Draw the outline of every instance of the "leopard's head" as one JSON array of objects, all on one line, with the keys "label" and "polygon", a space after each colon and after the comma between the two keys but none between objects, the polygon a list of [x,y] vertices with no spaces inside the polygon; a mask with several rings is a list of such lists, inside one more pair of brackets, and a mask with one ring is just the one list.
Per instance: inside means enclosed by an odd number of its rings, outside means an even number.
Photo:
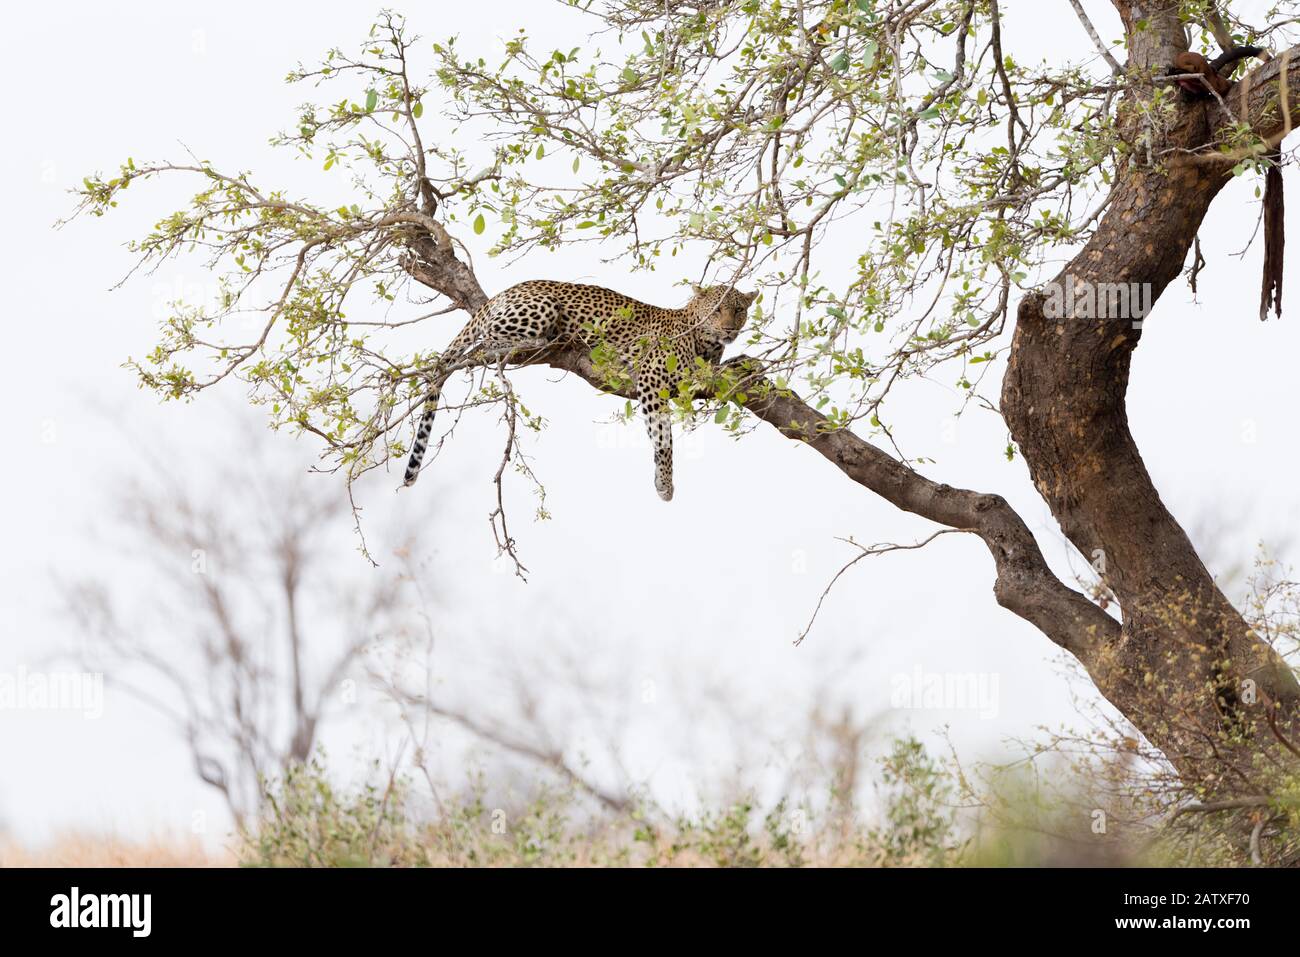
[{"label": "leopard's head", "polygon": [[693,286],[694,295],[686,307],[686,312],[695,330],[721,343],[729,343],[735,340],[746,322],[749,307],[757,297],[757,292],[743,293],[729,286],[719,286],[705,287]]}]

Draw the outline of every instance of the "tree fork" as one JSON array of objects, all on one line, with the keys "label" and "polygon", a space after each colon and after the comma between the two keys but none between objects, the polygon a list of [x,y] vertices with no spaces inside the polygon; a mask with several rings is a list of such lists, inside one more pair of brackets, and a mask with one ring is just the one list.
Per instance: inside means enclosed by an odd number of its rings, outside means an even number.
[{"label": "tree fork", "polygon": [[[1117,598],[1124,619],[1121,635],[1097,660],[1084,663],[1104,694],[1187,776],[1216,780],[1221,776],[1211,765],[1228,760],[1249,762],[1253,749],[1278,744],[1269,716],[1291,730],[1300,718],[1300,686],[1283,660],[1255,634],[1217,586],[1184,531],[1159,498],[1128,426],[1126,399],[1132,354],[1141,338],[1141,323],[1129,318],[1090,319],[1045,315],[1043,294],[1028,295],[1020,303],[1000,408],[1038,489],[1069,540],[1084,554],[1104,556],[1104,579]],[[1149,284],[1152,304],[1177,275],[1213,199],[1228,181],[1231,164],[1204,152],[1230,117],[1211,99],[1182,107],[1162,146],[1175,158],[1162,167],[1131,162],[1118,178],[1105,214],[1092,238],[1054,281],[1060,289],[1069,283]],[[1294,50],[1243,77],[1226,100],[1267,144],[1289,131],[1293,117],[1283,117],[1276,106],[1296,77]],[[1125,5],[1119,4],[1131,42],[1130,76],[1155,73],[1186,45],[1173,4],[1145,31],[1133,30]],[[1134,133],[1137,113],[1121,109],[1121,121]]]},{"label": "tree fork", "polygon": [[[1129,429],[1125,401],[1131,358],[1142,331],[1129,319],[1048,318],[1041,293],[1021,300],[1002,396],[1002,412],[1028,464],[1033,481],[1072,544],[1088,557],[1099,549],[1106,559],[1104,577],[1123,613],[1122,625],[1051,573],[1028,527],[1001,497],[935,483],[849,431],[832,428],[796,395],[751,377],[745,407],[789,438],[805,442],[853,480],[901,508],[951,528],[968,529],[985,541],[996,566],[995,598],[1078,659],[1103,694],[1190,780],[1220,791],[1233,787],[1226,763],[1244,762],[1300,725],[1300,685],[1282,659],[1257,636],[1218,588],[1184,532],[1159,498]],[[1152,303],[1177,275],[1211,202],[1227,181],[1233,158],[1202,151],[1233,118],[1214,100],[1182,107],[1162,146],[1175,158],[1163,166],[1132,163],[1120,174],[1096,234],[1055,281],[1150,283]],[[1286,117],[1278,109],[1279,91],[1300,77],[1300,57],[1291,50],[1242,78],[1226,101],[1268,143],[1288,133],[1299,103],[1291,96]],[[440,237],[414,242],[408,273],[471,311],[487,299],[472,272]],[[1126,4],[1117,3],[1128,30],[1136,95],[1150,94],[1140,76],[1155,76],[1186,43],[1172,3],[1143,30],[1135,30]],[[604,392],[607,384],[581,349],[557,347],[535,361],[575,373]],[[1132,129],[1138,112],[1121,109],[1121,120]]]}]

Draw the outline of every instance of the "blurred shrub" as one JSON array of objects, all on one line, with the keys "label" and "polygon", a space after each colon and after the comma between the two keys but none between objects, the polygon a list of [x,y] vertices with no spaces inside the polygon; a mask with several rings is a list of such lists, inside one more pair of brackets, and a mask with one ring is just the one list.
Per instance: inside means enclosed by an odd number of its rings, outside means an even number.
[{"label": "blurred shrub", "polygon": [[1247,864],[1260,857],[1261,834],[1272,848],[1265,863],[1276,863],[1296,845],[1295,791],[1278,794],[1276,803],[1219,814],[1192,813],[1154,820],[1140,801],[1100,809],[1088,777],[1060,775],[1046,789],[1028,763],[1000,769],[977,791],[963,769],[937,760],[914,738],[902,738],[879,762],[876,806],[845,813],[832,802],[821,811],[783,799],[764,810],[752,796],[690,814],[668,815],[657,809],[632,804],[625,810],[594,809],[579,790],[541,787],[508,808],[488,806],[484,781],[475,779],[456,797],[437,796],[433,806],[421,808],[408,779],[392,774],[355,788],[341,789],[332,784],[320,755],[267,784],[263,816],[235,849],[244,866],[706,866],[731,867],[872,866],[896,867]]}]

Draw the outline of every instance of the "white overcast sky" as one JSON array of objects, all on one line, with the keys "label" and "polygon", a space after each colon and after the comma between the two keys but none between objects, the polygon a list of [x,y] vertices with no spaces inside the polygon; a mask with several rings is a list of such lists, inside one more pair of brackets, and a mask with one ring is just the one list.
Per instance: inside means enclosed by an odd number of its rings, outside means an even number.
[{"label": "white overcast sky", "polygon": [[[852,553],[836,536],[867,542],[918,540],[934,528],[877,500],[816,455],[762,427],[737,444],[707,425],[679,445],[674,502],[656,497],[641,424],[612,429],[601,422],[617,405],[580,382],[529,369],[516,380],[553,424],[530,448],[555,520],[535,525],[521,496],[514,525],[533,578],[528,585],[495,570],[487,520],[501,436],[490,415],[470,416],[413,491],[395,497],[396,476],[380,477],[362,490],[382,562],[388,529],[415,515],[437,587],[440,635],[468,647],[481,639],[524,662],[560,653],[617,663],[630,697],[648,679],[690,696],[701,678],[726,680],[754,705],[757,722],[800,712],[828,693],[866,715],[888,711],[891,675],[916,670],[998,674],[999,714],[989,721],[961,711],[896,714],[897,726],[928,733],[948,722],[967,759],[996,754],[1004,738],[1074,719],[1070,690],[1049,640],[994,603],[992,563],[978,539],[948,536],[924,549],[863,562],[841,580],[804,646],[791,646],[828,579]],[[360,41],[375,11],[357,3],[63,3],[12,6],[6,13],[9,50],[1,63],[10,119],[1,161],[7,195],[3,250],[7,354],[2,385],[8,447],[0,494],[8,510],[0,559],[0,672],[38,666],[50,651],[78,640],[60,611],[55,579],[98,574],[124,595],[148,594],[149,584],[122,571],[92,532],[112,505],[106,489],[114,477],[144,468],[110,421],[142,437],[176,475],[196,482],[240,452],[228,439],[241,396],[238,384],[188,405],[164,404],[139,389],[121,362],[150,348],[162,302],[210,281],[191,266],[170,266],[109,293],[132,262],[121,243],[140,234],[181,195],[165,188],[133,188],[117,215],[51,228],[73,205],[67,192],[88,172],[113,170],[121,160],[178,158],[184,145],[222,167],[254,170],[262,181],[306,193],[320,172],[266,145],[307,93],[281,82],[291,65]],[[1249,557],[1258,539],[1278,541],[1295,524],[1295,367],[1300,331],[1294,305],[1281,322],[1258,322],[1259,247],[1238,258],[1258,216],[1253,182],[1234,182],[1221,194],[1201,234],[1207,262],[1197,303],[1180,281],[1170,288],[1147,324],[1129,391],[1131,423],[1158,489],[1215,562]],[[37,711],[0,711],[0,824],[30,842],[67,829],[186,830],[196,809],[221,814],[215,795],[194,780],[184,750],[162,721],[129,699],[110,694],[101,720]],[[973,410],[952,428],[953,389],[943,382],[912,387],[893,421],[913,452],[937,459],[928,474],[956,485],[1002,493],[1020,510],[1057,568],[1068,575],[1069,557],[1020,460],[1005,462],[1006,427],[992,414]],[[490,53],[520,24],[545,48],[583,43],[581,18],[542,0],[500,0],[492,4],[397,4],[427,42],[457,33],[464,50]],[[586,253],[539,256],[507,268],[485,256],[490,237],[465,236],[489,292],[539,276],[602,283],[653,302],[677,305],[685,272],[631,275]],[[1022,60],[1087,53],[1088,41],[1066,2],[1006,3],[1010,51]],[[665,773],[678,712],[663,707],[642,718],[633,761],[649,777]],[[288,468],[302,468],[315,450],[285,433],[270,437]],[[373,573],[343,537],[330,566],[361,579]],[[422,326],[440,347],[464,319],[451,315]],[[1300,269],[1290,244],[1288,302],[1300,301]],[[1117,32],[1107,4],[1093,3],[1104,36]],[[346,741],[378,741],[360,716]],[[1198,531],[1207,516],[1220,517],[1212,538]]]}]

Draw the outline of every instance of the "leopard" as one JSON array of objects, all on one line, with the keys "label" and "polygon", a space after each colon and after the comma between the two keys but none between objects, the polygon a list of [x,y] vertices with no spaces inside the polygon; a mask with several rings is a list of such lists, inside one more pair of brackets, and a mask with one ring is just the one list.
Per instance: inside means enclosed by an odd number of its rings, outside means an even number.
[{"label": "leopard", "polygon": [[720,363],[725,347],[734,341],[746,324],[757,292],[744,293],[729,285],[692,286],[692,297],[683,308],[666,308],[645,303],[606,287],[551,280],[529,280],[512,286],[491,298],[478,309],[423,376],[429,385],[402,485],[410,487],[420,474],[443,386],[453,371],[505,363],[524,364],[555,347],[581,346],[605,355],[630,378],[630,393],[639,405],[653,449],[655,490],[663,501],[674,497],[671,400],[681,382],[697,367],[696,358],[714,368]]}]

